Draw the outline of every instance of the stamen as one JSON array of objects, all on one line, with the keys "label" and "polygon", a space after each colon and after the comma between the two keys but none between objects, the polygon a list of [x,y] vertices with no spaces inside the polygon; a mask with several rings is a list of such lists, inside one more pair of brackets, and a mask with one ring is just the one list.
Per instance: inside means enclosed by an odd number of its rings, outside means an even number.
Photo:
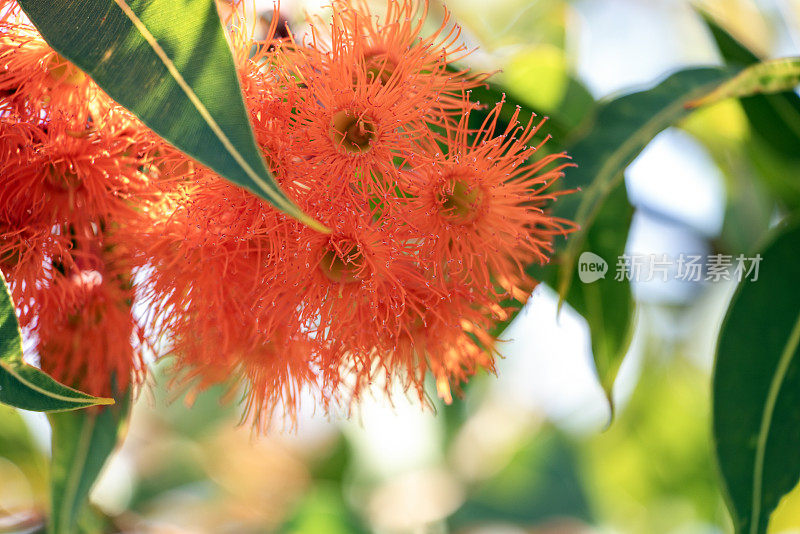
[{"label": "stamen", "polygon": [[21,259],[19,246],[15,246],[14,239],[13,237],[2,237],[1,235],[5,233],[7,234],[9,229],[0,224],[0,266],[11,268],[17,265]]}]

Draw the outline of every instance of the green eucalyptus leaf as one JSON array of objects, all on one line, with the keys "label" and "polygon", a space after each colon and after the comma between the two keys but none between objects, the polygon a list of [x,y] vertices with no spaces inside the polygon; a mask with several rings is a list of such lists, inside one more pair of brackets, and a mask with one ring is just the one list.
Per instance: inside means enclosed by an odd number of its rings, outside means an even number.
[{"label": "green eucalyptus leaf", "polygon": [[555,205],[555,213],[575,221],[581,229],[571,235],[561,255],[557,288],[561,299],[565,298],[573,281],[578,258],[586,246],[586,237],[608,198],[623,181],[625,170],[658,133],[677,122],[688,114],[685,104],[695,98],[708,93],[729,77],[726,70],[714,68],[691,68],[673,74],[653,88],[624,96],[600,105],[593,126],[584,137],[568,150],[578,167],[569,174],[569,187],[582,187],[581,193],[565,196]]},{"label": "green eucalyptus leaf", "polygon": [[[553,265],[531,265],[528,269],[529,274],[559,290],[560,296],[587,320],[591,334],[593,357],[598,378],[608,398],[613,415],[612,390],[616,376],[631,341],[635,309],[629,279],[615,279],[616,259],[624,253],[633,210],[628,200],[623,179],[624,171],[656,135],[688,114],[684,105],[691,97],[709,92],[727,77],[722,69],[696,68],[676,73],[655,87],[602,103],[598,106],[593,123],[588,126],[579,140],[566,149],[578,167],[570,170],[564,182],[566,187],[583,189],[583,191],[560,197],[553,207],[554,215],[579,222],[581,228],[566,240],[557,240]],[[587,283],[578,281],[578,259],[587,252],[597,255],[609,265],[604,277]]]},{"label": "green eucalyptus leaf", "polygon": [[594,360],[600,381],[610,401],[614,380],[631,338],[634,309],[628,281],[618,281],[609,276],[588,284],[582,282],[576,287],[578,260],[584,252],[593,252],[611,264],[624,250],[630,218],[627,200],[624,196],[624,171],[657,134],[686,116],[691,107],[715,102],[722,98],[768,91],[777,91],[794,81],[800,62],[791,59],[754,66],[731,78],[726,70],[705,68],[684,70],[673,75],[654,88],[625,96],[599,106],[594,127],[568,151],[579,167],[569,173],[570,184],[583,188],[582,193],[564,197],[555,205],[554,214],[576,221],[581,229],[571,236],[559,257],[556,284],[560,297],[568,302],[586,318],[590,325]]},{"label": "green eucalyptus leaf", "polygon": [[[624,254],[634,209],[628,201],[625,185],[621,183],[614,190],[598,215],[594,225],[588,230],[581,254],[588,252],[597,256],[607,263],[608,269],[604,276],[585,282],[579,280],[578,270],[574,269],[570,289],[565,300],[573,309],[586,319],[590,330],[593,359],[598,380],[603,389],[610,407],[612,421],[614,416],[613,385],[631,340],[633,331],[635,307],[630,283],[627,277],[616,279],[616,259]],[[542,265],[532,264],[527,267],[526,272],[535,279],[554,287],[558,277],[558,266],[553,264]]]},{"label": "green eucalyptus leaf", "polygon": [[19,0],[20,5],[51,47],[85,71],[108,95],[135,114],[145,124],[171,144],[232,182],[246,188],[270,202],[277,208],[311,226],[321,230],[326,229],[305,214],[283,193],[267,168],[260,150],[257,146],[242,96],[234,61],[214,1],[204,0]]},{"label": "green eucalyptus leaf", "polygon": [[592,227],[588,230],[581,254],[585,252],[599,256],[608,264],[608,270],[602,278],[588,282],[580,281],[577,269],[573,274],[573,279],[566,301],[587,320],[591,334],[591,346],[596,372],[609,404],[612,421],[614,416],[613,387],[622,362],[631,342],[634,326],[635,307],[630,283],[627,276],[617,277],[616,260],[624,254],[634,210],[629,201],[624,183],[619,183],[611,193],[598,214]]},{"label": "green eucalyptus leaf", "polygon": [[800,330],[800,302],[795,291],[789,290],[800,281],[800,264],[797,260],[797,252],[800,248],[800,227],[796,226],[779,234],[761,254],[757,280],[753,274],[743,278],[731,303],[719,335],[713,381],[713,429],[717,458],[726,489],[728,503],[736,533],[759,534],[766,532],[770,515],[784,495],[794,488],[800,479]]},{"label": "green eucalyptus leaf", "polygon": [[794,89],[800,82],[800,57],[790,57],[761,62],[750,66],[706,95],[685,104],[689,108],[694,108],[715,103],[725,99],[743,97],[765,93],[779,93]]},{"label": "green eucalyptus leaf", "polygon": [[23,362],[22,338],[9,290],[3,277],[0,272],[0,283],[3,287],[0,291],[0,402],[27,410],[45,412],[71,410],[97,405],[114,404],[113,399],[99,398],[81,392],[59,383],[42,371]]},{"label": "green eucalyptus leaf", "polygon": [[52,431],[51,490],[51,514],[48,529],[49,534],[73,534],[76,530],[76,526],[86,508],[90,492],[108,458],[122,439],[130,409],[130,393],[128,393],[113,406],[92,408],[76,412],[55,413],[48,415]]},{"label": "green eucalyptus leaf", "polygon": [[[615,279],[616,259],[624,253],[633,210],[628,200],[623,179],[625,170],[657,134],[687,116],[686,102],[710,92],[731,76],[729,70],[714,68],[692,68],[673,74],[653,88],[627,95],[599,104],[590,123],[581,126],[579,139],[566,148],[578,168],[570,169],[561,186],[569,188],[581,188],[580,192],[559,197],[551,209],[554,215],[578,222],[581,227],[565,241],[558,238],[552,264],[528,266],[527,271],[532,277],[557,289],[561,298],[587,319],[591,333],[593,357],[598,378],[608,398],[613,415],[612,391],[615,379],[631,340],[635,309],[629,279]],[[584,252],[591,252],[607,262],[608,270],[604,277],[588,283],[578,281],[578,260]]]},{"label": "green eucalyptus leaf", "polygon": [[[800,146],[800,97],[793,91],[786,91],[773,94],[758,94],[739,98],[742,106],[755,133],[770,146],[785,157],[795,160],[800,159],[800,152],[797,147]],[[725,62],[730,65],[737,68],[745,67],[760,62],[761,58],[723,28],[708,14],[700,12],[714,39]]]},{"label": "green eucalyptus leaf", "polygon": [[[581,126],[580,138],[566,149],[578,167],[569,171],[561,186],[569,188],[579,188],[583,191],[559,197],[551,209],[554,215],[579,222],[582,226],[565,241],[558,238],[552,263],[546,265],[532,264],[525,269],[534,278],[559,290],[560,298],[568,303],[587,320],[591,333],[593,357],[598,378],[609,401],[613,416],[612,390],[616,376],[631,341],[635,309],[629,280],[625,277],[618,280],[615,275],[616,261],[624,252],[633,211],[627,197],[623,179],[624,171],[657,134],[687,115],[686,102],[694,97],[708,93],[730,76],[726,70],[714,68],[692,68],[672,75],[655,87],[601,103],[596,107],[592,122]],[[585,252],[591,252],[607,262],[608,270],[604,277],[588,283],[578,282],[578,258]]]}]

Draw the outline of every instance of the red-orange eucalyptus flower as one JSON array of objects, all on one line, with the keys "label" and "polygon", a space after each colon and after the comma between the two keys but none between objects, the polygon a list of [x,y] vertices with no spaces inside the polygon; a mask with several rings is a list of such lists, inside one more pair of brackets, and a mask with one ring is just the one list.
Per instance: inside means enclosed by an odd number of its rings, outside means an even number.
[{"label": "red-orange eucalyptus flower", "polygon": [[136,196],[151,197],[149,178],[140,171],[143,164],[140,153],[144,151],[144,142],[137,139],[136,129],[119,128],[110,121],[105,127],[75,129],[67,114],[54,112],[47,124],[35,128],[25,153],[1,162],[3,188],[0,194],[0,201],[7,210],[18,213],[23,212],[29,217],[47,217],[50,222],[66,224],[75,221],[118,216],[122,218],[134,216],[134,208],[129,200]]},{"label": "red-orange eucalyptus flower", "polygon": [[572,229],[569,222],[552,217],[544,208],[560,194],[551,187],[570,164],[563,153],[547,155],[535,161],[529,161],[548,138],[543,139],[534,146],[529,146],[544,121],[535,123],[533,118],[524,126],[517,124],[518,108],[514,113],[507,128],[499,136],[494,135],[502,103],[490,112],[478,135],[472,135],[467,125],[470,113],[466,113],[456,128],[448,128],[448,152],[433,164],[420,167],[413,172],[404,174],[411,197],[409,203],[410,217],[427,236],[425,240],[427,251],[436,261],[436,267],[442,274],[489,289],[495,281],[512,291],[526,280],[525,266],[535,262],[546,263],[555,234],[565,234]]},{"label": "red-orange eucalyptus flower", "polygon": [[[457,33],[419,40],[420,24],[411,21],[417,2],[390,2],[387,19],[376,20],[365,5],[336,1],[327,45],[322,32],[314,28],[309,42],[265,40],[251,56],[252,42],[240,31],[234,38],[244,91],[258,141],[279,181],[301,207],[333,230],[330,235],[319,234],[275,212],[271,207],[201,171],[190,172],[166,224],[175,231],[155,230],[149,255],[154,258],[153,291],[170,325],[179,364],[206,386],[237,365],[249,378],[248,409],[269,416],[279,399],[294,405],[299,387],[356,397],[379,373],[421,390],[426,373],[432,373],[444,399],[480,367],[492,370],[494,343],[489,331],[507,313],[498,302],[508,292],[521,299],[534,284],[523,272],[529,262],[545,260],[555,234],[569,231],[568,223],[549,216],[545,205],[557,196],[549,189],[568,164],[561,153],[530,162],[538,147],[529,147],[541,124],[516,125],[516,114],[505,132],[495,132],[500,108],[494,109],[478,132],[468,128],[469,110],[476,109],[464,93],[480,78],[448,70],[448,64],[465,49],[451,46]],[[259,371],[298,373],[298,380],[265,381]],[[279,345],[288,353],[279,368],[273,353]],[[436,123],[443,133],[432,133],[430,125]]]},{"label": "red-orange eucalyptus flower", "polygon": [[144,331],[132,315],[134,292],[130,271],[119,258],[111,259],[119,252],[105,253],[107,261],[87,251],[80,260],[87,267],[67,270],[60,266],[52,270],[35,294],[39,304],[34,332],[37,340],[37,350],[42,368],[58,380],[95,395],[107,396],[125,391],[131,383],[138,384],[144,372],[141,350],[146,341]]},{"label": "red-orange eucalyptus flower", "polygon": [[[50,50],[17,10],[0,1],[0,268],[9,275],[23,325],[37,337],[42,366],[63,380],[94,393],[108,394],[114,376],[119,390],[142,379],[141,347],[158,337],[174,361],[179,383],[192,385],[195,392],[224,381],[245,397],[245,415],[262,430],[280,406],[293,418],[303,391],[311,392],[325,409],[333,399],[356,399],[377,377],[400,381],[420,394],[427,375],[435,377],[439,394],[447,401],[477,369],[494,369],[494,323],[508,316],[501,302],[509,295],[521,300],[534,284],[525,273],[526,264],[547,261],[555,235],[569,232],[571,225],[550,215],[546,208],[559,195],[552,186],[569,164],[564,153],[537,158],[539,122],[518,126],[516,113],[504,131],[496,132],[501,107],[497,106],[479,128],[468,128],[469,116],[480,108],[467,94],[486,78],[452,66],[468,54],[448,16],[431,35],[422,35],[428,0],[387,0],[387,14],[377,18],[363,0],[334,0],[330,25],[312,19],[309,39],[275,38],[275,23],[264,40],[256,41],[233,1],[231,44],[257,141],[282,188],[303,210],[332,229],[323,235],[280,213],[269,204],[198,165],[158,139],[102,94],[92,82]],[[134,297],[144,297],[147,315],[136,320],[131,313]]]},{"label": "red-orange eucalyptus flower", "polygon": [[298,318],[300,300],[291,290],[278,284],[276,278],[293,240],[289,235],[298,224],[270,207],[262,200],[201,169],[194,173],[192,183],[179,184],[174,205],[145,237],[147,244],[143,250],[153,269],[148,277],[151,305],[162,330],[169,334],[177,368],[183,368],[181,381],[192,385],[197,391],[219,382],[228,382],[233,386],[246,385],[249,412],[259,424],[264,424],[280,399],[290,411],[296,404],[298,390],[313,384],[316,361],[315,343]]},{"label": "red-orange eucalyptus flower", "polygon": [[149,221],[148,213],[159,200],[160,192],[146,173],[151,144],[141,125],[124,110],[116,107],[84,74],[49,48],[14,3],[4,2],[0,8],[0,267],[8,277],[22,327],[34,337],[42,367],[57,379],[96,395],[111,395],[141,381],[144,370],[140,350],[145,341],[144,330],[133,317],[136,236]]},{"label": "red-orange eucalyptus flower", "polygon": [[[320,178],[317,185],[330,200],[350,197],[365,198],[372,196],[384,198],[394,193],[389,183],[393,182],[398,165],[428,158],[428,154],[417,148],[419,138],[432,135],[422,120],[424,116],[419,109],[426,106],[421,95],[410,95],[398,89],[367,81],[365,72],[344,60],[335,62],[336,69],[321,73],[309,73],[306,79],[306,88],[296,107],[290,133],[297,141],[291,150],[305,162],[309,173]],[[386,177],[384,181],[372,180],[372,175]]]},{"label": "red-orange eucalyptus flower", "polygon": [[470,52],[464,44],[459,42],[461,31],[459,26],[450,22],[450,14],[445,7],[441,25],[429,35],[423,35],[423,28],[429,12],[429,0],[389,0],[382,18],[372,12],[368,2],[361,0],[335,0],[333,4],[334,10],[334,32],[339,31],[352,49],[351,53],[355,60],[365,68],[368,76],[382,84],[397,85],[407,94],[436,95],[436,100],[425,103],[429,122],[440,124],[444,116],[455,115],[457,119],[467,109],[474,106],[463,99],[463,93],[483,83],[488,74],[473,74],[467,69],[453,68],[454,63],[464,59]]},{"label": "red-orange eucalyptus flower", "polygon": [[[430,146],[437,135],[429,128],[430,124],[442,125],[448,122],[446,108],[459,116],[465,107],[473,107],[462,93],[479,82],[464,72],[452,72],[446,67],[465,50],[461,47],[448,50],[459,34],[457,28],[442,37],[444,25],[430,38],[420,39],[421,21],[412,22],[412,17],[420,6],[416,2],[391,3],[387,20],[379,22],[368,12],[344,3],[335,4],[333,21],[326,30],[319,21],[311,20],[311,43],[267,41],[254,56],[244,61],[246,93],[254,89],[257,96],[270,95],[274,98],[250,103],[254,113],[257,138],[272,142],[273,147],[265,143],[270,158],[285,161],[287,152],[293,157],[292,166],[299,160],[309,164],[303,174],[319,176],[318,185],[331,200],[355,194],[365,199],[393,196],[397,169],[406,162],[414,164],[432,155],[417,146],[421,141]],[[290,118],[290,122],[277,123],[282,135],[270,135],[261,128],[265,117],[269,117],[269,133],[273,132],[278,117]],[[280,113],[271,114],[265,105],[275,106],[277,100],[285,104]],[[389,23],[392,13],[407,17]],[[285,140],[281,147],[274,147],[276,139]],[[376,74],[376,61],[380,62],[381,70]],[[322,47],[327,35],[331,43]],[[420,15],[425,18],[427,4]],[[237,49],[251,49],[240,44]]]},{"label": "red-orange eucalyptus flower", "polygon": [[452,388],[459,392],[459,386],[480,368],[493,371],[494,367],[495,342],[490,332],[496,319],[505,319],[507,313],[483,294],[468,287],[451,283],[443,292],[425,292],[420,295],[424,300],[419,309],[409,309],[401,316],[402,330],[394,340],[385,340],[379,357],[383,360],[383,369],[401,371],[405,374],[399,377],[411,387],[415,387],[422,400],[425,375],[429,372],[435,377],[439,395],[449,404],[452,400]]},{"label": "red-orange eucalyptus flower", "polygon": [[12,110],[24,116],[30,121],[45,121],[42,110],[69,110],[75,127],[85,123],[93,113],[103,114],[111,104],[106,95],[81,71],[47,45],[16,4],[10,4],[0,8],[0,97],[0,114],[5,110]]},{"label": "red-orange eucalyptus flower", "polygon": [[306,392],[310,398],[319,400],[326,409],[336,394],[330,384],[326,384],[326,375],[320,365],[319,341],[305,332],[298,331],[298,323],[285,318],[285,325],[268,331],[260,330],[254,320],[240,326],[239,337],[225,339],[218,337],[215,331],[206,332],[202,340],[196,340],[219,348],[215,357],[204,360],[193,358],[192,346],[182,345],[182,350],[176,353],[176,367],[179,371],[178,380],[191,388],[188,402],[192,403],[195,394],[213,385],[227,384],[230,395],[243,396],[244,400],[243,421],[250,421],[257,430],[264,430],[273,421],[276,409],[284,409],[283,415],[293,425],[296,421],[302,395]]},{"label": "red-orange eucalyptus flower", "polygon": [[45,243],[51,232],[52,222],[49,217],[40,215],[41,200],[22,193],[19,188],[13,187],[14,177],[28,172],[36,156],[35,147],[42,137],[41,129],[37,126],[22,122],[16,122],[8,118],[1,118],[0,123],[0,188],[0,266],[10,269],[20,264],[26,264],[30,260],[37,269],[41,264],[41,260],[32,260],[32,254],[37,251],[43,252],[46,247]]},{"label": "red-orange eucalyptus flower", "polygon": [[[387,378],[386,387],[387,393],[393,379],[398,378],[421,389],[427,368],[424,346],[408,347],[409,332],[413,331],[427,314],[429,305],[446,297],[441,284],[430,279],[419,256],[418,244],[409,232],[410,226],[383,216],[379,224],[364,215],[326,221],[334,230],[330,236],[307,235],[309,257],[306,270],[289,266],[287,275],[302,297],[302,315],[306,324],[314,326],[316,339],[323,341],[320,363],[325,373],[333,373],[326,383],[338,384],[342,394],[355,401],[379,373]],[[445,368],[438,366],[439,375],[446,376]],[[439,354],[430,357],[438,363]],[[474,363],[463,363],[474,370]]]},{"label": "red-orange eucalyptus flower", "polygon": [[23,326],[29,324],[41,309],[32,293],[54,260],[66,270],[75,267],[73,236],[93,226],[95,234],[100,226],[112,224],[114,219],[123,219],[125,228],[133,227],[147,206],[155,197],[147,188],[147,179],[137,170],[141,162],[135,155],[140,149],[127,130],[119,130],[115,124],[128,124],[120,119],[108,120],[103,130],[72,130],[69,119],[60,120],[65,113],[55,113],[46,124],[29,123],[12,113],[0,120],[0,250],[0,265],[8,276]]}]

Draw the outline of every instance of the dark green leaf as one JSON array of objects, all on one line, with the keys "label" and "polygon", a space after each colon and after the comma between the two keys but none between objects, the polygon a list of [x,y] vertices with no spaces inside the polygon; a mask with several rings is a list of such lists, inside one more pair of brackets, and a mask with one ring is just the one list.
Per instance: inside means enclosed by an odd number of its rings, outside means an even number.
[{"label": "dark green leaf", "polygon": [[114,404],[112,399],[98,398],[80,392],[59,383],[42,371],[25,363],[22,356],[22,339],[13,304],[9,291],[2,274],[0,274],[0,283],[3,287],[0,291],[0,402],[23,409],[35,411],[55,411],[72,410],[95,405]]},{"label": "dark green leaf", "polygon": [[[629,280],[615,280],[616,260],[624,252],[633,210],[628,201],[622,176],[626,168],[657,134],[686,115],[684,105],[692,96],[706,93],[727,77],[723,70],[703,68],[687,70],[674,74],[654,88],[624,96],[598,106],[594,122],[583,137],[567,150],[579,167],[570,170],[565,181],[567,188],[580,187],[582,192],[561,197],[554,205],[554,214],[581,223],[581,229],[569,237],[566,246],[562,240],[557,243],[556,266],[530,266],[529,273],[559,290],[560,296],[587,319],[591,332],[593,355],[599,380],[610,402],[615,378],[630,342],[633,327],[634,307]],[[578,282],[578,258],[585,252],[593,252],[609,264],[605,277],[590,283]]]},{"label": "dark green leaf", "polygon": [[710,14],[698,8],[698,11],[710,31],[715,42],[721,54],[727,63],[737,67],[742,67],[759,62],[761,58],[723,28],[716,22]]},{"label": "dark green leaf", "polygon": [[726,181],[726,206],[723,221],[723,226],[719,236],[713,243],[716,250],[724,251],[730,254],[754,250],[769,232],[771,222],[774,212],[774,203],[762,183],[754,177],[747,158],[742,152],[731,148],[726,161],[718,161],[718,166],[725,175]]},{"label": "dark green leaf", "polygon": [[609,196],[623,180],[623,173],[628,166],[657,134],[688,114],[685,104],[692,99],[709,92],[730,76],[725,70],[712,68],[692,68],[673,74],[654,88],[624,96],[600,106],[593,126],[586,136],[568,150],[579,167],[569,173],[567,186],[583,188],[582,192],[561,198],[555,206],[555,213],[579,223],[581,229],[570,236],[560,260],[558,290],[561,297],[566,297],[573,279],[578,257],[585,248],[586,236]]},{"label": "dark green leaf", "polygon": [[713,382],[713,426],[717,457],[727,490],[728,502],[737,533],[757,534],[766,532],[769,517],[783,495],[790,491],[800,480],[800,383],[800,300],[792,289],[800,279],[800,264],[797,260],[797,252],[800,248],[800,228],[795,227],[780,234],[763,252],[757,280],[745,277],[731,303],[719,336]]},{"label": "dark green leaf", "polygon": [[77,523],[87,504],[89,493],[107,460],[117,445],[124,433],[123,425],[127,420],[130,408],[130,392],[114,406],[90,408],[84,411],[49,414],[52,434],[51,493],[51,516],[48,530],[50,534],[71,534],[75,531]]},{"label": "dark green leaf", "polygon": [[[740,100],[754,131],[772,147],[785,156],[796,160],[800,158],[800,97],[793,90],[775,94],[748,96]],[[739,68],[758,63],[761,59],[713,20],[708,14],[701,13],[726,63],[734,67]]]},{"label": "dark green leaf", "polygon": [[[614,408],[612,392],[615,379],[630,342],[633,330],[634,304],[630,283],[626,277],[617,281],[615,271],[617,258],[624,253],[634,208],[629,203],[624,183],[620,183],[614,190],[602,208],[595,222],[587,232],[582,252],[592,252],[609,264],[605,276],[594,281],[585,283],[578,280],[578,269],[573,270],[569,291],[565,300],[576,311],[585,318],[590,328],[593,359],[598,379],[606,395],[613,416]],[[527,267],[527,274],[540,281],[555,287],[559,268],[554,264],[542,265],[534,264]]]},{"label": "dark green leaf", "polygon": [[745,142],[741,150],[741,154],[746,157],[753,166],[757,178],[768,190],[775,201],[789,212],[800,210],[800,182],[797,178],[800,174],[800,157],[790,156],[777,151],[760,136],[753,136]]},{"label": "dark green leaf", "polygon": [[231,181],[261,196],[279,209],[318,229],[325,229],[306,215],[285,196],[266,167],[261,153],[255,142],[230,49],[214,2],[207,0],[79,0],[19,0],[21,6],[49,44],[58,52],[82,69],[115,100],[130,110],[154,131],[176,147]]},{"label": "dark green leaf", "polygon": [[657,134],[686,116],[691,102],[701,105],[729,96],[775,89],[774,78],[767,79],[777,70],[782,73],[777,79],[794,81],[796,60],[783,60],[778,63],[760,64],[733,78],[723,69],[695,68],[676,73],[654,88],[624,96],[599,106],[594,125],[583,138],[568,150],[579,167],[568,174],[569,187],[582,187],[582,193],[562,197],[554,207],[554,214],[576,221],[582,228],[572,235],[558,258],[558,273],[555,283],[561,298],[566,300],[588,320],[591,332],[594,358],[600,382],[610,400],[615,377],[630,341],[634,308],[628,281],[616,281],[611,274],[593,283],[576,285],[578,258],[585,252],[593,252],[611,264],[609,270],[613,272],[617,257],[624,252],[631,212],[624,190],[623,172]]},{"label": "dark green leaf", "polygon": [[616,260],[624,254],[633,211],[628,199],[625,184],[621,182],[608,197],[591,227],[587,232],[582,252],[589,252],[603,258],[608,264],[608,270],[604,277],[589,283],[579,281],[576,269],[566,300],[572,307],[586,319],[590,329],[593,358],[599,381],[605,393],[614,419],[613,386],[619,369],[630,344],[633,332],[634,304],[630,283],[626,277],[616,278]]}]

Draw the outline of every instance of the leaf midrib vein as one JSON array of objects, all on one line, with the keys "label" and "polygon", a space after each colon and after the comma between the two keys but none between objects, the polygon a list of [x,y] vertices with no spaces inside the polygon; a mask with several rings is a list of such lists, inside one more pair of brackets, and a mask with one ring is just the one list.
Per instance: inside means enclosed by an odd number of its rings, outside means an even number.
[{"label": "leaf midrib vein", "polygon": [[750,534],[757,534],[760,521],[761,511],[763,483],[763,472],[766,453],[766,446],[770,431],[776,402],[790,365],[800,343],[800,313],[783,349],[774,375],[772,379],[762,414],[761,424],[758,437],[754,467],[752,513],[751,517]]},{"label": "leaf midrib vein", "polygon": [[157,55],[170,74],[224,147],[250,178],[264,192],[269,195],[271,201],[280,209],[288,213],[296,214],[297,210],[291,203],[287,202],[277,189],[260,177],[244,159],[225,134],[197,95],[185,80],[172,61],[158,42],[155,37],[127,3],[123,0],[114,0],[114,1]]}]

